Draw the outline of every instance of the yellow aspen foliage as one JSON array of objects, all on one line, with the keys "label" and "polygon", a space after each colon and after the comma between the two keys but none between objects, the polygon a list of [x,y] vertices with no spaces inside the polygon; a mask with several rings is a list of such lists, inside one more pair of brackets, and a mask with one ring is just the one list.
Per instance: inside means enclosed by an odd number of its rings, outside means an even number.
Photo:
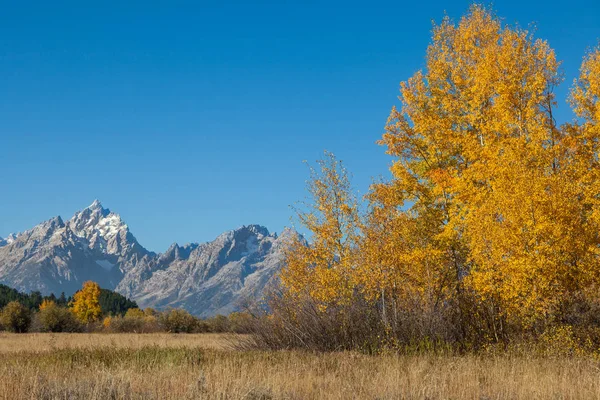
[{"label": "yellow aspen foliage", "polygon": [[553,321],[575,297],[593,295],[600,283],[600,47],[588,52],[571,92],[570,103],[578,119],[560,127],[555,120],[556,101],[553,89],[561,83],[560,64],[547,42],[520,28],[508,26],[486,8],[475,4],[457,24],[447,17],[433,28],[431,42],[427,49],[424,68],[400,84],[399,107],[393,107],[380,143],[393,158],[390,180],[373,184],[367,198],[369,206],[365,215],[360,215],[344,169],[330,153],[312,174],[308,189],[313,203],[298,214],[301,224],[313,234],[309,244],[297,239],[286,252],[287,268],[280,278],[290,293],[303,293],[325,305],[346,300],[358,292],[378,307],[387,323],[386,313],[401,301],[406,311],[412,303],[433,317],[442,306],[459,325],[465,338],[469,312],[482,316],[478,323],[468,322],[474,333],[488,328],[498,340],[505,323],[527,328],[541,321]]},{"label": "yellow aspen foliage", "polygon": [[[590,166],[581,167],[576,155],[587,141],[573,138],[569,133],[577,128],[561,129],[556,126],[553,115],[555,104],[553,89],[560,81],[555,54],[545,41],[536,39],[527,31],[506,26],[483,6],[473,6],[457,25],[448,18],[434,28],[432,40],[427,52],[426,68],[401,84],[400,93],[401,108],[392,110],[385,133],[380,143],[386,146],[388,154],[398,157],[391,167],[392,182],[374,186],[372,196],[384,208],[405,208],[398,218],[412,218],[422,221],[417,225],[428,227],[420,253],[434,252],[406,268],[439,277],[452,276],[456,288],[467,287],[474,290],[482,300],[496,304],[505,316],[528,324],[554,310],[569,293],[580,289],[584,271],[595,271],[599,224],[592,219],[585,193],[598,193],[592,177],[584,178]],[[593,53],[584,65],[581,79],[573,97],[583,116],[596,115],[593,76],[597,71],[597,53]],[[435,254],[444,254],[447,258],[425,264]],[[595,138],[598,132],[588,128],[588,134]],[[598,155],[595,149],[590,152],[590,160]],[[426,280],[427,284],[436,285],[435,280]],[[400,245],[396,251],[406,252]]]},{"label": "yellow aspen foliage", "polygon": [[571,103],[578,117],[582,118],[584,122],[583,128],[588,129],[590,134],[593,130],[597,136],[598,123],[600,122],[600,46],[589,53],[583,62],[579,79],[575,81],[575,85],[571,94]]},{"label": "yellow aspen foliage", "polygon": [[600,191],[600,172],[598,156],[600,149],[599,139],[600,135],[600,46],[589,53],[583,62],[579,79],[576,80],[571,92],[570,102],[581,123],[566,126],[569,136],[565,144],[566,150],[572,157],[576,170],[581,172],[579,177],[587,187],[585,194],[586,200],[592,203],[593,218],[596,222],[600,220],[600,203],[597,195]]},{"label": "yellow aspen foliage", "polygon": [[418,218],[395,208],[376,205],[365,218],[358,254],[354,280],[367,299],[381,302],[384,307],[399,300],[404,306],[418,302],[422,307],[433,309],[448,297],[448,292],[457,289],[451,285],[455,281],[453,257],[457,255],[447,251],[447,244],[435,233],[440,231],[435,224],[437,219]]},{"label": "yellow aspen foliage", "polygon": [[108,316],[104,318],[102,324],[105,329],[110,329],[111,325],[113,321],[113,317],[109,316]]},{"label": "yellow aspen foliage", "polygon": [[43,311],[43,310],[51,308],[56,307],[56,303],[54,301],[46,299],[44,299],[40,305],[39,307],[39,311]]},{"label": "yellow aspen foliage", "polygon": [[579,77],[575,82],[571,92],[570,103],[579,121],[573,124],[567,124],[564,128],[564,141],[563,148],[564,158],[568,159],[568,164],[565,168],[565,178],[563,184],[574,192],[571,208],[575,212],[571,217],[573,224],[571,234],[576,236],[570,245],[576,247],[572,250],[577,252],[577,258],[573,257],[571,261],[573,265],[569,273],[579,286],[586,287],[599,283],[598,258],[600,250],[600,196],[600,163],[599,159],[600,149],[600,46],[589,52],[582,64]]},{"label": "yellow aspen foliage", "polygon": [[86,281],[83,285],[81,290],[80,290],[74,294],[73,301],[71,307],[72,312],[73,312],[81,322],[88,323],[98,321],[102,315],[102,312],[99,301],[100,292],[100,288],[98,284],[92,281]]},{"label": "yellow aspen foliage", "polygon": [[357,201],[351,190],[349,178],[341,162],[330,153],[326,152],[324,158],[318,162],[319,169],[311,169],[311,178],[307,185],[310,198],[303,209],[298,209],[297,213],[300,224],[311,232],[310,243],[306,243],[303,238],[294,237],[285,252],[286,267],[279,277],[291,295],[308,295],[324,307],[328,304],[347,301],[351,297],[353,288],[352,277],[353,261],[358,235],[359,213]]}]

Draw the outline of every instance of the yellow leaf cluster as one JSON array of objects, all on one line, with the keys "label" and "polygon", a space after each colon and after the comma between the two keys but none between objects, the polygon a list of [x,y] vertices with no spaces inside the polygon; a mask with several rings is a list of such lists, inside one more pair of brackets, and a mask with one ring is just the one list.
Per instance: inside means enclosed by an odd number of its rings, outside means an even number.
[{"label": "yellow leaf cluster", "polygon": [[44,311],[43,310],[52,308],[56,307],[56,303],[54,301],[46,299],[44,299],[40,305],[39,308],[40,311]]}]

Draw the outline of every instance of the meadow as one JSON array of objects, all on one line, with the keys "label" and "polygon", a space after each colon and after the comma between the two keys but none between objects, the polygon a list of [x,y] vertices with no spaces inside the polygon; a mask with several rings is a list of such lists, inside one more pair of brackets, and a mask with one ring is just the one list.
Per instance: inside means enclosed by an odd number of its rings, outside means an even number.
[{"label": "meadow", "polygon": [[284,351],[241,350],[237,345],[247,337],[210,334],[17,334],[1,333],[0,338],[0,398],[5,399],[297,399],[561,399],[600,398],[600,363],[589,357],[568,355],[549,357],[506,353],[479,355],[366,355],[353,352],[316,353],[299,351]]},{"label": "meadow", "polygon": [[[211,309],[139,309],[136,303],[89,280],[70,298],[33,292],[28,295],[0,284],[0,325],[10,333],[0,333],[0,399],[534,399],[600,399],[600,113],[600,46],[586,52],[568,98],[575,121],[556,121],[557,88],[564,79],[561,63],[548,43],[518,26],[509,26],[486,6],[473,4],[458,23],[447,16],[433,28],[422,69],[400,84],[399,104],[391,109],[380,144],[393,159],[388,180],[375,180],[363,197],[355,188],[343,162],[329,151],[310,170],[306,200],[296,206],[297,220],[308,236],[292,235],[281,249],[281,271],[259,298],[244,299],[247,311],[204,319],[191,315]],[[209,245],[211,256],[194,258],[191,277],[211,278],[236,269],[220,263],[224,252]],[[248,260],[267,249],[233,241],[226,254],[236,254],[235,263]],[[39,255],[37,239],[29,248],[10,244],[4,247]],[[227,284],[223,298],[233,294],[235,285]],[[129,264],[121,264],[121,271],[128,274]],[[261,260],[259,269],[270,271]],[[177,271],[184,269],[177,259]]]}]

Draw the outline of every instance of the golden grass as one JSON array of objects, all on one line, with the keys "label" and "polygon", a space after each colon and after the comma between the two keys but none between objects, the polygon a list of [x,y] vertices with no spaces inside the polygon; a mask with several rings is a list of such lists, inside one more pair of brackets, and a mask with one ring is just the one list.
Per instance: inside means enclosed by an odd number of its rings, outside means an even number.
[{"label": "golden grass", "polygon": [[290,351],[241,351],[228,348],[229,339],[216,335],[195,335],[75,334],[53,335],[48,334],[14,335],[0,335],[0,398],[5,399],[187,399],[462,399],[585,399],[600,398],[600,364],[591,358],[579,357],[544,358],[521,356],[444,356],[424,355],[402,356],[368,356],[350,352],[321,354]]},{"label": "golden grass", "polygon": [[28,351],[45,351],[68,348],[86,348],[108,346],[115,348],[139,348],[147,346],[172,347],[198,347],[206,349],[230,349],[236,337],[232,335],[216,334],[175,334],[163,333],[141,334],[132,333],[104,334],[40,333],[16,334],[0,332],[0,353]]}]

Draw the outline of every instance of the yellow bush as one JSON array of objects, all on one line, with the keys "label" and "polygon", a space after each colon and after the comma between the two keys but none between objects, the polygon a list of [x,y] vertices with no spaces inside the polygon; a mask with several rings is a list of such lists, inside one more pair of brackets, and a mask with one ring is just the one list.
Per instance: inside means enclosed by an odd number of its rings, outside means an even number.
[{"label": "yellow bush", "polygon": [[549,356],[559,356],[582,355],[585,353],[585,349],[581,345],[575,336],[572,327],[568,325],[560,325],[558,326],[550,327],[541,335],[539,343],[542,347],[543,354]]},{"label": "yellow bush", "polygon": [[142,318],[146,315],[145,314],[141,309],[137,308],[131,308],[129,309],[128,309],[125,315],[126,318]]},{"label": "yellow bush", "polygon": [[113,318],[110,316],[106,316],[108,317],[105,317],[102,324],[105,329],[110,329]]}]

